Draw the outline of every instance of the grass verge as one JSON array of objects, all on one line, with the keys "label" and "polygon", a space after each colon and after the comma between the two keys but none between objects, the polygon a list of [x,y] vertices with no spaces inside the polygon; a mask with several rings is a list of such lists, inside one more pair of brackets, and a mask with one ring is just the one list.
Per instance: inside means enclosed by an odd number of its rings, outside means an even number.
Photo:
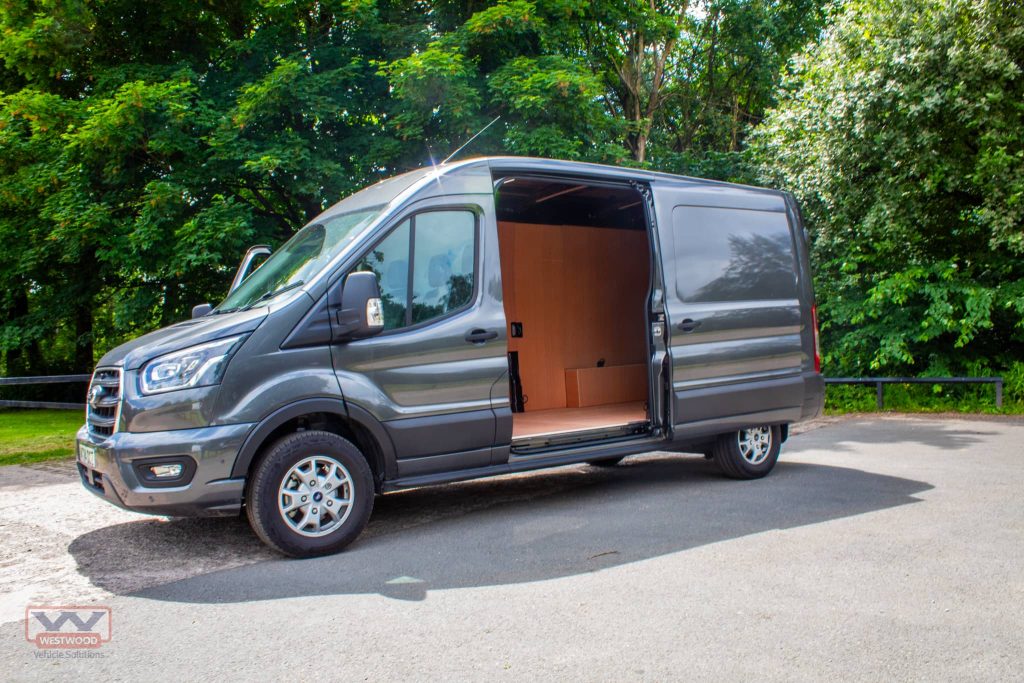
[{"label": "grass verge", "polygon": [[74,435],[84,422],[84,415],[78,410],[54,410],[0,409],[0,465],[20,464],[74,457]]}]

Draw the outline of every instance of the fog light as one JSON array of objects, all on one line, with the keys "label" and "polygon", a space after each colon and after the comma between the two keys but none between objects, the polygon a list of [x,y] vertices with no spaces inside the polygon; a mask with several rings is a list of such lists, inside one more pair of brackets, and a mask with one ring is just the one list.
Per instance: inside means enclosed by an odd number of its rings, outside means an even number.
[{"label": "fog light", "polygon": [[148,468],[153,477],[159,479],[171,479],[180,477],[183,471],[183,464],[179,463],[165,464],[151,465]]},{"label": "fog light", "polygon": [[163,456],[155,458],[148,458],[135,461],[132,464],[139,484],[144,487],[166,488],[187,486],[192,480],[197,470],[197,462],[190,457],[182,455],[183,456]]}]

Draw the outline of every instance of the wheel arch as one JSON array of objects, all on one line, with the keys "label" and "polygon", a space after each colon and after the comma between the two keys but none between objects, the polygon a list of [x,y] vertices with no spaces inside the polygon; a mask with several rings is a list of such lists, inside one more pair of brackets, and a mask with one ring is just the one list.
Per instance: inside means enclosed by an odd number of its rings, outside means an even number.
[{"label": "wheel arch", "polygon": [[254,464],[267,446],[286,434],[308,428],[322,429],[339,435],[352,441],[366,457],[374,476],[375,486],[379,492],[384,482],[398,476],[393,445],[383,426],[367,411],[338,399],[326,398],[301,400],[278,409],[259,422],[246,438],[235,460],[231,474],[235,478],[247,478]]}]

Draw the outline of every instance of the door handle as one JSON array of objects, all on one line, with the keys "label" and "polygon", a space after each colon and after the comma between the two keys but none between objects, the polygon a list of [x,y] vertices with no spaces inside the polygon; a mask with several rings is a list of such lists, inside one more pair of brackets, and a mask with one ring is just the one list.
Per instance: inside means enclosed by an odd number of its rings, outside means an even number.
[{"label": "door handle", "polygon": [[687,318],[682,320],[678,326],[678,329],[686,333],[692,332],[698,328],[702,322]]},{"label": "door handle", "polygon": [[478,329],[473,329],[466,333],[465,340],[470,343],[482,343],[497,338],[498,334],[497,332],[492,330],[490,331],[477,328]]}]

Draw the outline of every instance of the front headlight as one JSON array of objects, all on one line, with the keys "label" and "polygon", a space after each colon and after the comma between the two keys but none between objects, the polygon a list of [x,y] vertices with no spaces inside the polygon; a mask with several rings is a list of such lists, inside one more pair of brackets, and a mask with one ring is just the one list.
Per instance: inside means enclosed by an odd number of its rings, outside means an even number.
[{"label": "front headlight", "polygon": [[143,394],[155,394],[170,391],[219,384],[230,357],[248,335],[240,335],[191,347],[155,358],[144,365],[140,378],[140,387]]}]

